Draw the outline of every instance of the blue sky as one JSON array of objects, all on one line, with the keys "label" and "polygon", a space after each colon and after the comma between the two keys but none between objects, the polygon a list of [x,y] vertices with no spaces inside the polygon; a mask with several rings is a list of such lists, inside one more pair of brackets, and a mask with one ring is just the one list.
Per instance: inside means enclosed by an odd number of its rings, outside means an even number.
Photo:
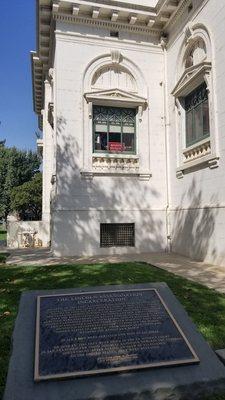
[{"label": "blue sky", "polygon": [[36,43],[35,0],[14,0],[12,3],[7,0],[1,0],[0,48],[0,57],[1,61],[0,68],[0,119],[1,123],[0,128],[0,139],[6,139],[6,146],[14,146],[25,149],[36,149],[36,140],[35,133],[38,129],[36,114],[33,111],[30,57],[29,52],[36,49]]}]

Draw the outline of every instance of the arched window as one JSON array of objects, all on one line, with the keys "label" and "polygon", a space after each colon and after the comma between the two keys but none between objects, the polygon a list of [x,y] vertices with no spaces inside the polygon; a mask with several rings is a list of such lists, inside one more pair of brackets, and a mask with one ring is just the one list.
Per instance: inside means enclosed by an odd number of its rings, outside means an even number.
[{"label": "arched window", "polygon": [[96,72],[92,80],[92,89],[98,89],[96,90],[107,89],[119,88],[122,90],[133,93],[137,93],[137,87],[135,79],[131,73],[125,68],[118,65],[107,66],[102,68]]},{"label": "arched window", "polygon": [[186,29],[184,42],[181,50],[179,54],[178,65],[179,65],[178,80],[172,93],[175,97],[175,101],[178,111],[178,126],[180,130],[179,138],[180,142],[179,146],[181,151],[180,161],[181,171],[202,163],[208,163],[209,166],[215,167],[214,161],[216,149],[215,146],[215,122],[213,108],[212,72],[211,57],[211,44],[210,39],[206,30],[203,26],[197,25],[193,27]]},{"label": "arched window", "polygon": [[93,153],[128,154],[136,154],[137,147],[136,143],[137,139],[137,125],[141,118],[142,112],[146,105],[146,99],[138,95],[140,82],[137,82],[136,71],[130,71],[131,63],[123,59],[121,53],[116,50],[112,50],[110,56],[106,56],[97,63],[96,68],[93,68],[89,78],[89,83],[87,84],[89,91],[85,92],[84,96],[89,106],[89,114],[92,120],[92,131],[93,143],[92,147]]},{"label": "arched window", "polygon": [[201,38],[197,38],[191,46],[189,46],[184,58],[184,68],[187,69],[187,68],[195,66],[206,60],[207,56],[206,46],[204,40]]}]

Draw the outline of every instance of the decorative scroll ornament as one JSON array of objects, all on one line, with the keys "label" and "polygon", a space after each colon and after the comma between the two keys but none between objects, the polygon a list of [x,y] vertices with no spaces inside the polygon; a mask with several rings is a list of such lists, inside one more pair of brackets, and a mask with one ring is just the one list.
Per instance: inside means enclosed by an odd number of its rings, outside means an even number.
[{"label": "decorative scroll ornament", "polygon": [[111,50],[111,55],[112,63],[115,64],[119,64],[121,60],[122,57],[120,51],[118,50]]},{"label": "decorative scroll ornament", "polygon": [[163,34],[160,39],[160,44],[163,50],[164,49],[165,49],[167,45],[168,41],[168,36],[165,34]]},{"label": "decorative scroll ornament", "polygon": [[193,32],[190,26],[188,26],[185,31],[184,33],[185,37],[185,44],[188,44],[190,40],[190,39],[192,36]]}]

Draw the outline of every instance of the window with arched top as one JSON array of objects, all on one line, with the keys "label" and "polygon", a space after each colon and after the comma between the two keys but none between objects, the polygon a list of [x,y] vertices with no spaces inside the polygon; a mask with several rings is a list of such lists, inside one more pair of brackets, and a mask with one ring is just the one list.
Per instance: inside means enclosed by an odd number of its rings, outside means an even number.
[{"label": "window with arched top", "polygon": [[137,85],[135,79],[131,73],[125,68],[118,65],[107,66],[102,68],[96,72],[92,80],[92,89],[108,89],[119,88],[122,90],[134,93],[137,93]]},{"label": "window with arched top", "polygon": [[172,93],[174,95],[178,113],[179,143],[180,152],[179,155],[179,165],[178,172],[186,170],[196,165],[205,163],[214,168],[217,163],[214,163],[216,150],[215,129],[215,122],[213,104],[213,86],[211,56],[211,42],[207,31],[203,26],[198,24],[192,28],[188,27],[184,33],[185,38],[179,56],[178,65],[180,65],[178,73],[180,75]]},{"label": "window with arched top", "polygon": [[134,72],[128,66],[132,65],[130,61],[124,60],[120,52],[112,49],[110,57],[106,56],[100,62],[96,69],[93,69],[89,82],[89,91],[84,93],[84,97],[89,105],[89,116],[92,120],[92,133],[93,141],[92,150],[94,155],[108,153],[112,155],[135,155],[137,151],[137,129],[140,124],[143,110],[146,106],[146,99],[138,95],[139,89],[137,79]]},{"label": "window with arched top", "polygon": [[184,60],[184,68],[187,69],[187,68],[195,66],[203,62],[207,57],[207,52],[205,43],[203,39],[201,38],[197,38],[194,42],[188,49],[185,55]]}]

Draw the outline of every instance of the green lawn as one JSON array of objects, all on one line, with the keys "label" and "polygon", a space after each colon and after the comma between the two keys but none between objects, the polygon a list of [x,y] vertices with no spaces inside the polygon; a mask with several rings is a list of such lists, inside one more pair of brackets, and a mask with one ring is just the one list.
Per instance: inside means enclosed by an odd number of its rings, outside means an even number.
[{"label": "green lawn", "polygon": [[[0,267],[0,324],[1,328],[0,341],[0,399],[4,387],[7,370],[10,351],[10,345],[14,322],[16,318],[20,296],[23,291],[42,289],[59,289],[76,287],[121,284],[130,284],[154,282],[166,282],[186,309],[188,313],[206,339],[214,349],[225,348],[225,296],[196,283],[192,282],[151,266],[144,263],[123,263],[119,264],[72,265],[25,267],[2,265]],[[225,394],[218,397],[214,396],[203,400],[225,400]]]},{"label": "green lawn", "polygon": [[4,229],[2,224],[0,224],[0,242],[2,240],[6,240],[7,238],[7,231]]}]

